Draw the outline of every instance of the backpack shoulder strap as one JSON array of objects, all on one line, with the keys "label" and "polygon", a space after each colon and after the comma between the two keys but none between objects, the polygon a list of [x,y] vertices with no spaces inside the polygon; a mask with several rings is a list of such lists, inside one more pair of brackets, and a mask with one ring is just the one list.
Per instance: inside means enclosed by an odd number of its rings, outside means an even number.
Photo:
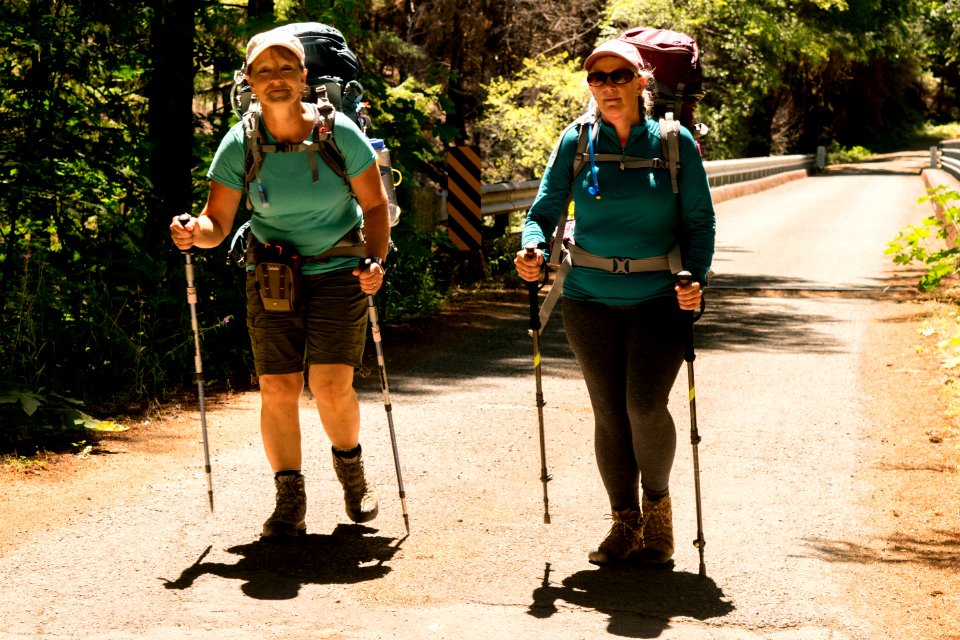
[{"label": "backpack shoulder strap", "polygon": [[[250,193],[250,183],[256,179],[263,161],[263,136],[259,126],[260,108],[259,103],[253,102],[242,116],[245,134],[245,154],[244,165],[245,169],[244,188],[246,195],[246,206],[248,210],[253,208]],[[266,207],[268,205],[261,185],[259,185],[261,204]]]},{"label": "backpack shoulder strap", "polygon": [[660,138],[663,157],[670,174],[673,193],[679,193],[678,184],[678,174],[680,166],[679,139],[680,127],[680,122],[673,119],[673,113],[667,112],[664,117],[659,120],[660,130]]},{"label": "backpack shoulder strap", "polygon": [[[317,151],[329,167],[340,177],[346,181],[346,162],[334,139],[334,122],[336,115],[336,109],[327,95],[325,86],[321,85],[316,88],[315,119],[314,142],[317,146]],[[310,166],[315,167],[313,159]]]},{"label": "backpack shoulder strap", "polygon": [[584,126],[592,121],[594,116],[589,111],[574,121],[563,130],[548,162],[548,166],[552,167],[556,159],[562,141],[571,129],[578,128],[578,139],[576,151],[573,161],[571,176],[571,191],[562,210],[554,236],[550,244],[548,265],[555,267],[560,264],[564,254],[563,239],[567,224],[567,216],[572,196],[572,188],[576,178],[584,166],[586,151],[588,144],[588,130],[592,127]]},{"label": "backpack shoulder strap", "polygon": [[578,139],[573,165],[572,175],[574,180],[588,161],[589,154],[588,150],[590,133],[593,132],[595,143],[599,133],[599,127],[589,126],[596,122],[595,113],[589,112],[579,117],[571,126],[579,126]]}]

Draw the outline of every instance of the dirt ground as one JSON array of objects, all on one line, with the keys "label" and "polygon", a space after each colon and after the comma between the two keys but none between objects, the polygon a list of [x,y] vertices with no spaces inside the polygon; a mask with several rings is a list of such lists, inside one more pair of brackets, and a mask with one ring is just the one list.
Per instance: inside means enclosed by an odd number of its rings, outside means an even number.
[{"label": "dirt ground", "polygon": [[[871,517],[853,527],[859,534],[827,544],[810,542],[822,557],[834,558],[848,575],[847,605],[871,618],[880,618],[893,637],[933,639],[960,638],[957,614],[960,609],[960,508],[957,501],[960,443],[949,395],[943,392],[952,374],[941,367],[943,341],[956,321],[953,304],[914,300],[901,302],[910,310],[905,322],[902,308],[890,320],[876,324],[870,339],[869,358],[863,362],[864,393],[872,398],[871,415],[874,422],[859,480],[869,484],[867,511]],[[153,481],[159,470],[176,462],[193,465],[199,454],[195,413],[185,406],[171,405],[130,424],[127,432],[105,435],[88,455],[50,455],[42,466],[6,466],[0,474],[0,556],[50,529],[55,529],[96,510],[122,503],[129,494]],[[208,409],[220,423],[238,421],[238,429],[220,429],[220,439],[233,432],[238,439],[249,436],[249,422],[259,403],[255,393],[209,396]],[[443,315],[405,328],[404,344],[390,343],[394,351],[416,343],[415,334],[442,335],[437,326],[461,315],[454,305]],[[231,442],[219,442],[221,449],[231,447]],[[894,600],[898,607],[885,606]]]}]

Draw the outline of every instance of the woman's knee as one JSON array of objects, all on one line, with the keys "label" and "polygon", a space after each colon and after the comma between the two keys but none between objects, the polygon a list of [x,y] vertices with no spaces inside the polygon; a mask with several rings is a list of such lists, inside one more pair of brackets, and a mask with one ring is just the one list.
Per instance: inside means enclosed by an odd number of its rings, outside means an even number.
[{"label": "woman's knee", "polygon": [[291,374],[271,374],[259,376],[258,380],[262,399],[269,402],[280,401],[292,401],[297,402],[303,390],[303,375],[299,373]]},{"label": "woman's knee", "polygon": [[353,397],[353,368],[345,365],[311,365],[308,376],[310,390],[318,403],[327,404],[333,404]]}]

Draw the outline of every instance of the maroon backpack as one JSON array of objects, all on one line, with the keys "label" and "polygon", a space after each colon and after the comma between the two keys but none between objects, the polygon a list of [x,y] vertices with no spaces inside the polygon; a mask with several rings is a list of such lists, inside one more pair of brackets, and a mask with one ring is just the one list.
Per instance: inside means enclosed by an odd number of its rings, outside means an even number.
[{"label": "maroon backpack", "polygon": [[697,104],[704,96],[702,74],[698,43],[688,35],[670,30],[641,27],[633,27],[624,32],[619,39],[634,45],[647,65],[652,68],[656,83],[654,115],[661,119],[668,111],[697,137],[706,131],[703,125],[694,125],[694,112]]}]

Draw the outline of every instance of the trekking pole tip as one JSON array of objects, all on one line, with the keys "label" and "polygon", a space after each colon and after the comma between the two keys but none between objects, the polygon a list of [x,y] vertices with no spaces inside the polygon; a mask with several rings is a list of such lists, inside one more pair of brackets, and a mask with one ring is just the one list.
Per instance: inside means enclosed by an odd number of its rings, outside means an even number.
[{"label": "trekking pole tip", "polygon": [[403,514],[404,523],[406,532],[408,535],[410,532],[409,518],[408,514]]}]

